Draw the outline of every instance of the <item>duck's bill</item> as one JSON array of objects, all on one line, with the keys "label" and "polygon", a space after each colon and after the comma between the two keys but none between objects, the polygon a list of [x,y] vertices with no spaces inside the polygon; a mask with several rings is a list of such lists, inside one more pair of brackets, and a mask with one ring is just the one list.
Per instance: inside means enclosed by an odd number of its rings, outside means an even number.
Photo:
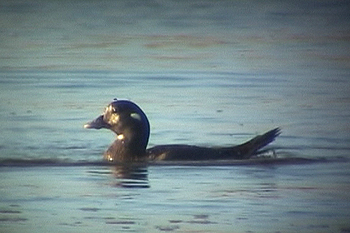
[{"label": "duck's bill", "polygon": [[106,123],[103,119],[103,115],[101,115],[94,120],[90,122],[85,124],[84,127],[84,128],[91,129],[98,129],[105,128],[109,129],[110,127],[110,125]]}]

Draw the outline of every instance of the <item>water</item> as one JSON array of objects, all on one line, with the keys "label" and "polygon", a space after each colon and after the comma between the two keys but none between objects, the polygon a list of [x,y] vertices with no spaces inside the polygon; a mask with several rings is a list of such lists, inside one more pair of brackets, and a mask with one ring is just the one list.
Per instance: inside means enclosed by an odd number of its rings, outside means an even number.
[{"label": "water", "polygon": [[[270,1],[262,3],[251,1],[63,1],[1,1],[0,6],[0,139],[0,232],[94,232],[99,231],[152,232],[349,232],[349,151],[350,82],[349,77],[349,3],[340,1]],[[151,124],[150,146],[162,144],[177,143],[211,146],[225,146],[240,143],[277,126],[282,127],[282,133],[271,146],[280,158],[304,158],[317,160],[314,162],[294,162],[260,164],[250,163],[157,164],[146,167],[111,167],[101,163],[103,152],[113,140],[113,133],[104,130],[90,131],[83,129],[83,124],[95,118],[114,97],[129,99],[137,103],[146,112]]]},{"label": "water", "polygon": [[148,169],[146,180],[133,185],[125,179],[122,183],[118,169],[111,167],[102,167],[86,166],[69,169],[65,167],[1,168],[2,183],[1,188],[1,229],[5,232],[46,232],[50,231],[65,232],[95,232],[102,229],[107,231],[146,232],[176,231],[183,232],[193,231],[204,232],[275,232],[346,232],[350,229],[348,223],[349,211],[349,178],[348,164],[328,163],[307,165],[259,166],[206,166],[153,166]]}]

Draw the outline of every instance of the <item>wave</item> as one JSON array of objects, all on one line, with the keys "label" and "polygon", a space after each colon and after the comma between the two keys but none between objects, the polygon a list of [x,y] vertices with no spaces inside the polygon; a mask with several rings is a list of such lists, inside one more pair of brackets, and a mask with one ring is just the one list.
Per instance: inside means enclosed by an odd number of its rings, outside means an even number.
[{"label": "wave", "polygon": [[100,166],[104,166],[109,165],[111,164],[106,161],[76,161],[64,159],[39,158],[39,159],[33,158],[35,159],[14,159],[11,158],[7,159],[0,159],[0,167],[22,167],[43,166],[41,167],[49,166]]},{"label": "wave", "polygon": [[[302,164],[326,162],[349,162],[349,159],[344,157],[328,158],[318,158],[314,159],[298,157],[287,157],[283,158],[257,158],[245,160],[224,160],[190,161],[151,161],[147,162],[146,166],[242,166],[265,165],[289,165]],[[0,159],[0,167],[33,167],[37,166],[44,167],[59,167],[57,166],[66,167],[93,166],[110,166],[121,165],[119,164],[114,164],[107,161],[102,160],[90,161],[76,161],[64,159],[16,159],[11,158],[7,159]]]}]

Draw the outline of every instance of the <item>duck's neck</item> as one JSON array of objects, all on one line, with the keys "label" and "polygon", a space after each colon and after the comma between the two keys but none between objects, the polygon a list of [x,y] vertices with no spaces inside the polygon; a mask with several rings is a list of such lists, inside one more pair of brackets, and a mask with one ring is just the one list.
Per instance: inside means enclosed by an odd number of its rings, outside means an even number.
[{"label": "duck's neck", "polygon": [[117,135],[116,139],[111,145],[105,153],[104,155],[105,159],[111,162],[125,162],[144,161],[146,156],[146,148],[147,144],[145,144],[141,137],[132,137],[131,139],[122,134],[118,134],[120,135]]}]

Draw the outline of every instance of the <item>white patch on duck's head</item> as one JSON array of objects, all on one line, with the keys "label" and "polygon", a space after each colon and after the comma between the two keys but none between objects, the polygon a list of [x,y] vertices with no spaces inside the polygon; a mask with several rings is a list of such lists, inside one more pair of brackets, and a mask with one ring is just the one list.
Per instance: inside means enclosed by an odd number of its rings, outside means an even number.
[{"label": "white patch on duck's head", "polygon": [[141,121],[142,120],[140,114],[136,113],[131,113],[130,116],[131,117],[139,121]]}]

